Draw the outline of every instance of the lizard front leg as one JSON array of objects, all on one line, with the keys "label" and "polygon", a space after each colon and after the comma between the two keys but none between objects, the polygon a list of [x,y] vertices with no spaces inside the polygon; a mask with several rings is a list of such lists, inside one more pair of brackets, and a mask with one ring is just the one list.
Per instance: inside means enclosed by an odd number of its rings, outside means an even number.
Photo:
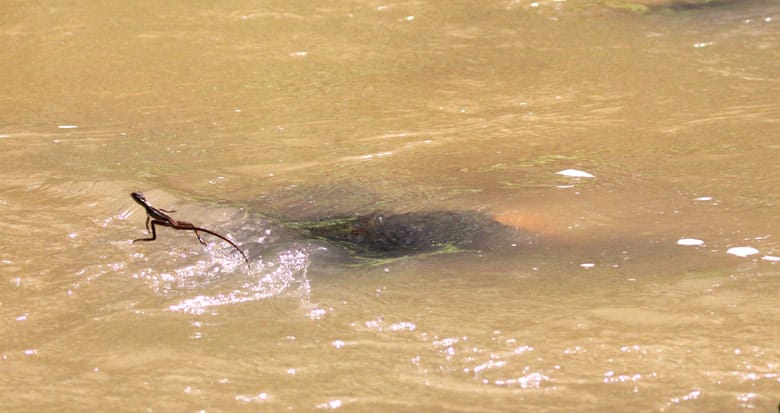
[{"label": "lizard front leg", "polygon": [[[152,224],[150,225],[150,229],[152,236],[149,238],[141,238],[133,240],[133,244],[134,243],[138,241],[152,241],[156,240],[156,229],[155,224],[159,224],[163,226],[169,226],[166,222],[155,220],[151,220],[147,217],[147,224]],[[149,227],[146,228],[149,229]]]}]

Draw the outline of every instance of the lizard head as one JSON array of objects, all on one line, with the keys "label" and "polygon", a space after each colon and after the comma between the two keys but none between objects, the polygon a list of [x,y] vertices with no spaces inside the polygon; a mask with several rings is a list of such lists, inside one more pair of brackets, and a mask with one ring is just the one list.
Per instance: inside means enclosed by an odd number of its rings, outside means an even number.
[{"label": "lizard head", "polygon": [[142,205],[146,204],[147,202],[142,192],[131,192],[131,197],[138,203]]}]

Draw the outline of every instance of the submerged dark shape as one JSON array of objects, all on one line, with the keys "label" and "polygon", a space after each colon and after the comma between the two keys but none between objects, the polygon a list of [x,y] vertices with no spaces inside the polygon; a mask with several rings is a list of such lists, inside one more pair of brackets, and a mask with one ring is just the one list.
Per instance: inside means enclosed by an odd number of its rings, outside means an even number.
[{"label": "submerged dark shape", "polygon": [[666,3],[660,3],[659,6],[663,7],[667,7],[673,10],[691,10],[708,8],[730,4],[738,2],[735,0],[674,0]]},{"label": "submerged dark shape", "polygon": [[367,215],[329,218],[311,222],[299,222],[286,224],[311,237],[337,243],[359,255],[370,257],[390,257],[439,251],[476,250],[492,250],[534,243],[535,237],[527,232],[499,223],[486,214],[470,211],[432,211],[395,214],[374,213]]}]

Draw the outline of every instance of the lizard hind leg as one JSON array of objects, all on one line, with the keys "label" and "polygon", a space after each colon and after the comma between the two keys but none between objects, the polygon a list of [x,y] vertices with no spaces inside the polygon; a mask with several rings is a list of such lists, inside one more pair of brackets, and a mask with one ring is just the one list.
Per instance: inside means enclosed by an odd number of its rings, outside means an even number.
[{"label": "lizard hind leg", "polygon": [[198,230],[194,230],[194,231],[199,242],[204,246],[208,245],[207,244],[203,239],[200,234]]},{"label": "lizard hind leg", "polygon": [[203,245],[207,245],[202,241],[198,231],[205,232],[214,236],[221,239],[229,244],[239,252],[249,265],[249,259],[244,253],[235,243],[224,236],[212,231],[203,228],[193,229],[197,235],[198,235],[199,239]]}]

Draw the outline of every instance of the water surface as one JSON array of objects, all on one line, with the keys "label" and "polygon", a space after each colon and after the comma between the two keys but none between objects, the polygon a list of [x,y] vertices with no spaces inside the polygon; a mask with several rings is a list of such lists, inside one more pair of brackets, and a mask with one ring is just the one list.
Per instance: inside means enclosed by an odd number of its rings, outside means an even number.
[{"label": "water surface", "polygon": [[[779,7],[773,1],[742,1],[689,9],[658,8],[635,14],[594,1],[383,2],[251,2],[236,0],[215,5],[187,2],[5,3],[0,21],[0,205],[4,226],[0,251],[1,397],[8,410],[283,411],[335,410],[352,411],[775,411],[780,391],[778,231]],[[278,222],[375,212],[477,211],[539,236],[535,248],[420,255],[355,264],[336,250],[279,232]],[[143,211],[128,196],[139,189],[158,207],[177,210],[176,216],[230,235],[250,251],[250,267],[215,238],[202,248],[192,234],[161,230],[155,243],[131,244],[145,235]],[[758,253],[742,257],[727,253],[732,247],[752,247]],[[571,168],[594,176],[579,179],[556,173]],[[680,239],[700,239],[700,245],[678,245]]]}]

